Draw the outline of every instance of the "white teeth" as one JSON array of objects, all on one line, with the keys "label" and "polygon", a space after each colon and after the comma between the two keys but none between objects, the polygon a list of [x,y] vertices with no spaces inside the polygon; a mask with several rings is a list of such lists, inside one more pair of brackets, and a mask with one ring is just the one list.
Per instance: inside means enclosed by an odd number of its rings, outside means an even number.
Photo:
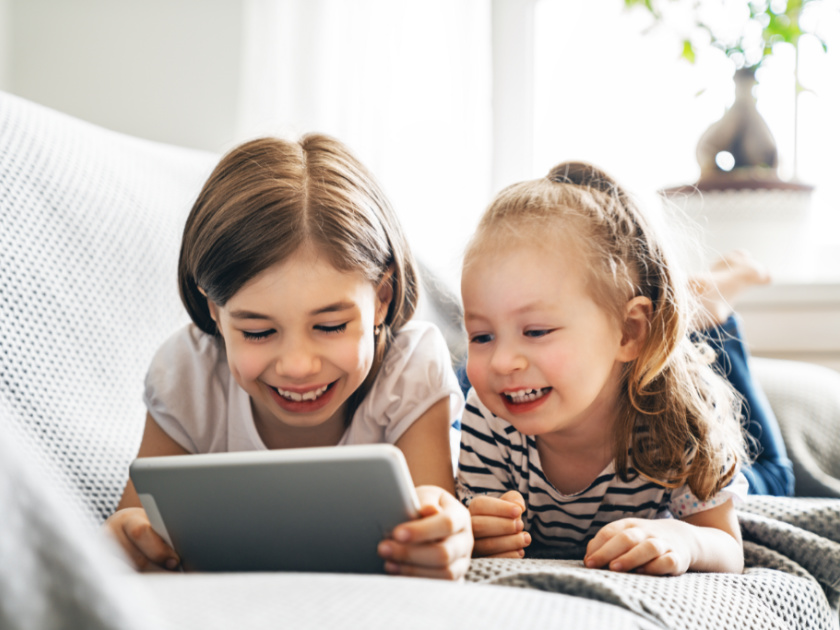
[{"label": "white teeth", "polygon": [[551,389],[547,387],[546,388],[536,389],[518,390],[514,392],[504,392],[503,394],[513,402],[518,403],[530,402],[543,397]]},{"label": "white teeth", "polygon": [[329,387],[329,385],[317,389],[308,391],[303,393],[299,393],[275,388],[278,393],[283,397],[296,402],[305,401],[311,401],[315,400],[325,393]]}]

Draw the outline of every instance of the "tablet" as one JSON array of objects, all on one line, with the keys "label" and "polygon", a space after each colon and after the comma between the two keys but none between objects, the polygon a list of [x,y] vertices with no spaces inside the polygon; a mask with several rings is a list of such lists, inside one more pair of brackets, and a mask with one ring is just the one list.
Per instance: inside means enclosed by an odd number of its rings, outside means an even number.
[{"label": "tablet", "polygon": [[263,451],[150,457],[133,460],[129,473],[154,530],[179,553],[184,571],[312,571],[366,573],[384,573],[384,560],[377,555],[377,545],[399,524],[417,517],[419,504],[403,454],[394,445],[378,444]]}]

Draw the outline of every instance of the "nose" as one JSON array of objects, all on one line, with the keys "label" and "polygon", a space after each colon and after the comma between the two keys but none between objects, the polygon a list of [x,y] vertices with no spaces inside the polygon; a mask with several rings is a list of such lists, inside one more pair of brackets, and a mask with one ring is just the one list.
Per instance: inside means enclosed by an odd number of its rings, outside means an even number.
[{"label": "nose", "polygon": [[288,338],[281,344],[275,362],[275,370],[278,375],[290,379],[304,379],[318,373],[321,368],[321,361],[316,349],[308,340],[299,338]]},{"label": "nose", "polygon": [[506,374],[525,369],[528,363],[527,359],[518,344],[511,340],[501,339],[497,339],[496,343],[491,356],[490,365],[493,370],[500,374]]}]

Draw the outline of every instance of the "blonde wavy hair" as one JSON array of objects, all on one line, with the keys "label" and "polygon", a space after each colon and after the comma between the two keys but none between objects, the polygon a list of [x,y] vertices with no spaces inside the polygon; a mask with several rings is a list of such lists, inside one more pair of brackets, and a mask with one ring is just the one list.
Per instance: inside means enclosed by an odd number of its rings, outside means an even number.
[{"label": "blonde wavy hair", "polygon": [[514,184],[499,193],[484,214],[464,257],[466,267],[480,254],[505,243],[565,244],[582,257],[581,269],[585,270],[587,287],[596,303],[620,324],[627,301],[640,295],[650,299],[652,306],[648,333],[638,357],[624,365],[614,443],[617,473],[626,481],[637,473],[665,487],[676,488],[686,485],[703,501],[725,486],[748,458],[740,418],[740,400],[730,384],[712,369],[714,353],[707,344],[692,340],[691,332],[697,305],[680,270],[669,261],[660,236],[632,196],[601,170],[587,163],[567,162],[554,167],[545,178]]},{"label": "blonde wavy hair", "polygon": [[248,141],[224,155],[204,185],[187,218],[181,244],[178,273],[180,297],[193,322],[206,334],[217,335],[216,325],[209,313],[208,298],[223,307],[245,284],[266,269],[280,263],[305,246],[312,246],[340,271],[360,273],[376,287],[389,275],[393,296],[376,343],[373,365],[367,378],[350,399],[348,421],[372,385],[395,333],[413,316],[418,300],[418,276],[414,259],[394,210],[373,176],[341,142],[322,134],[307,134],[297,141],[269,137]]}]

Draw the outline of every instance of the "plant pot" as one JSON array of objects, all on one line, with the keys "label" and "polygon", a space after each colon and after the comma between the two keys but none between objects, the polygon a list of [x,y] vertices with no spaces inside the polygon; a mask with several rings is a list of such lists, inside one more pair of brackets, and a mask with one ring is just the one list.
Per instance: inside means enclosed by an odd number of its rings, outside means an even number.
[{"label": "plant pot", "polygon": [[725,189],[732,185],[754,183],[757,187],[764,183],[777,182],[778,152],[776,142],[769,127],[757,109],[753,89],[756,83],[754,69],[740,69],[735,74],[735,101],[721,119],[711,125],[698,141],[696,155],[701,171],[699,183],[704,183],[709,187]]},{"label": "plant pot", "polygon": [[695,187],[682,187],[666,191],[667,205],[679,223],[690,222],[692,234],[699,232],[701,237],[692,240],[693,251],[683,251],[690,270],[696,272],[706,268],[723,254],[734,249],[745,249],[765,264],[776,281],[794,280],[808,275],[813,266],[815,253],[809,245],[811,238],[811,187],[795,187],[761,188],[699,189]]},{"label": "plant pot", "polygon": [[[736,99],[721,119],[711,125],[698,142],[696,154],[701,170],[700,179],[693,185],[670,188],[663,192],[671,206],[680,209],[702,232],[698,250],[687,257],[692,270],[698,271],[732,249],[748,249],[757,260],[764,262],[777,280],[791,279],[805,274],[810,264],[808,245],[812,186],[780,180],[777,173],[778,153],[772,133],[757,109],[753,90],[755,79],[753,70],[739,70],[735,75]],[[723,162],[722,154],[731,161],[728,165]]]}]

